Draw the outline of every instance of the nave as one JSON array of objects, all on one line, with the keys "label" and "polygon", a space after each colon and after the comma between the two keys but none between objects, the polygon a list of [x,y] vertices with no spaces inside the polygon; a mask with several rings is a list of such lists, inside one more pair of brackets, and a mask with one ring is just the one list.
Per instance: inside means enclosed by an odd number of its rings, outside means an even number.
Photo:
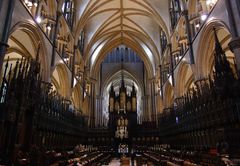
[{"label": "nave", "polygon": [[[130,160],[135,161],[136,165],[190,165],[211,165],[215,166],[228,165],[239,165],[239,131],[240,111],[238,106],[239,98],[238,94],[239,88],[239,80],[233,77],[232,71],[227,68],[216,71],[223,73],[214,75],[214,80],[202,80],[197,90],[193,89],[185,96],[180,100],[177,101],[178,105],[175,112],[171,109],[166,109],[158,118],[158,126],[154,123],[147,123],[137,124],[136,99],[136,90],[133,84],[130,92],[128,94],[124,79],[124,75],[122,74],[119,90],[120,96],[116,94],[114,85],[110,86],[109,97],[109,122],[107,127],[99,128],[89,128],[86,117],[76,111],[71,109],[69,100],[63,98],[52,89],[52,85],[41,81],[40,66],[39,62],[36,60],[19,59],[13,71],[6,74],[8,70],[11,66],[7,60],[3,80],[1,87],[2,104],[0,102],[1,114],[0,132],[2,136],[0,142],[1,158],[0,165],[70,165],[79,164],[88,166],[110,164],[114,158],[119,157],[121,165],[127,165],[131,164]],[[226,89],[223,83],[230,80],[236,85],[230,89]],[[224,60],[225,56],[222,54],[221,64],[223,61],[227,67],[229,63]],[[216,47],[216,52],[221,51],[221,47]],[[216,86],[224,86],[219,91]],[[215,66],[219,66],[216,62]],[[198,121],[194,121],[197,117]]]},{"label": "nave", "polygon": [[211,166],[240,165],[240,0],[0,0],[0,158],[0,165],[9,166],[58,166],[73,165],[96,166],[107,165],[166,166]]}]

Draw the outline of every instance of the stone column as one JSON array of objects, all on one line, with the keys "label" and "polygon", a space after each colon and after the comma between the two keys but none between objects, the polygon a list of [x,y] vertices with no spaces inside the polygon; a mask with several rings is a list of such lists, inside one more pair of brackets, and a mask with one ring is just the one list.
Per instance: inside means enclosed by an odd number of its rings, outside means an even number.
[{"label": "stone column", "polygon": [[235,26],[238,24],[236,23],[240,21],[235,19],[235,18],[238,12],[236,11],[238,10],[235,10],[233,5],[236,5],[232,3],[235,1],[233,1],[225,0],[225,3],[227,11],[229,22],[230,26],[230,30],[233,38],[238,37],[239,35],[237,29],[239,27]]},{"label": "stone column", "polygon": [[186,28],[188,43],[189,48],[189,52],[190,64],[195,64],[194,55],[192,44],[192,38],[190,28],[190,23],[188,15],[188,11],[186,9],[184,12],[183,10],[184,19],[185,17]]},{"label": "stone column", "polygon": [[96,96],[96,100],[95,104],[96,102],[95,109],[95,125],[98,126],[99,126],[99,111],[98,113],[99,109],[99,98],[100,97]]},{"label": "stone column", "polygon": [[238,13],[238,17],[239,17],[239,13],[238,10],[233,10],[233,8],[236,9],[232,6],[234,2],[234,1],[225,0],[226,7],[228,14],[228,16],[230,27],[232,38],[232,39],[229,44],[229,46],[231,50],[234,54],[235,56],[235,60],[238,72],[239,75],[240,69],[240,38],[237,29],[240,28],[239,26],[238,28],[236,22],[235,18]]},{"label": "stone column", "polygon": [[103,101],[103,97],[101,96],[100,96],[99,101],[99,111],[100,109],[99,116],[99,120],[100,126],[104,126],[103,112],[103,104],[102,106]]},{"label": "stone column", "polygon": [[35,17],[37,10],[37,8],[39,4],[36,2],[35,1],[32,5],[31,12],[33,16],[34,17]]},{"label": "stone column", "polygon": [[200,2],[202,7],[202,11],[204,14],[208,13],[208,8],[206,2],[206,0],[201,0],[198,2]]},{"label": "stone column", "polygon": [[163,101],[163,82],[162,69],[162,65],[159,65],[160,77],[160,87],[161,97]]},{"label": "stone column", "polygon": [[143,103],[143,115],[144,119],[143,117],[144,120],[142,121],[151,121],[152,120],[151,117],[151,112],[149,100],[150,96],[148,95],[146,95],[142,97]]},{"label": "stone column", "polygon": [[238,10],[239,18],[240,16],[240,1],[239,0],[235,0],[236,4],[236,6]]},{"label": "stone column", "polygon": [[95,105],[96,101],[95,90],[95,86],[96,80],[92,79],[91,80],[90,98],[90,102],[89,100],[90,104],[90,109],[89,107],[90,115],[90,127],[95,127],[95,120],[96,116],[95,118],[96,112]]},{"label": "stone column", "polygon": [[5,54],[8,47],[7,41],[8,41],[9,34],[12,17],[13,12],[15,5],[15,0],[2,0],[4,1],[0,2],[0,16],[1,20],[0,29],[0,71],[1,71]]},{"label": "stone column", "polygon": [[73,89],[74,84],[75,72],[75,62],[76,52],[78,48],[79,47],[75,45],[74,48],[73,56],[72,63],[72,75],[71,86]]},{"label": "stone column", "polygon": [[146,97],[144,96],[142,96],[143,110],[143,121],[147,121],[148,117],[148,111],[146,105]]},{"label": "stone column", "polygon": [[99,95],[97,96],[96,97],[96,107],[95,111],[96,109],[95,122],[96,126],[102,126],[101,122],[102,116],[101,117],[102,112],[101,114],[102,110],[100,106],[101,106],[101,96]]},{"label": "stone column", "polygon": [[150,90],[151,96],[150,95],[151,99],[150,97],[151,102],[151,117],[152,121],[155,121],[156,119],[156,109],[157,111],[156,107],[155,94],[155,78],[154,78],[150,80],[149,79],[150,84],[150,88],[151,92]]},{"label": "stone column", "polygon": [[56,41],[57,35],[57,31],[59,27],[59,22],[61,14],[61,13],[59,10],[57,13],[55,25],[54,30],[53,41],[52,54],[51,63],[51,67],[54,67],[55,63],[56,50],[57,48]]},{"label": "stone column", "polygon": [[235,37],[237,38],[234,38],[230,41],[229,46],[232,52],[234,53],[235,57],[236,66],[238,71],[238,74],[240,74],[240,37]]},{"label": "stone column", "polygon": [[172,44],[171,43],[169,44],[168,45],[170,52],[170,66],[171,70],[170,68],[171,71],[172,72],[168,74],[172,75],[172,81],[171,79],[172,83],[172,86],[176,85],[175,84],[174,71],[174,62],[172,50]]}]

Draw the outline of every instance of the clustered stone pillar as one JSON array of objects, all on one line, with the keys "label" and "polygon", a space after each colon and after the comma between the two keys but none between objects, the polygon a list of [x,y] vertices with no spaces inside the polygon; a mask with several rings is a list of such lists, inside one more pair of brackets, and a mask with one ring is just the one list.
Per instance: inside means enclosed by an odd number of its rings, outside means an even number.
[{"label": "clustered stone pillar", "polygon": [[103,122],[102,115],[103,117],[102,110],[103,112],[102,108],[102,104],[101,106],[102,101],[102,97],[99,95],[97,96],[96,97],[96,107],[95,111],[96,109],[95,114],[96,118],[95,121],[95,125],[99,127],[102,126],[103,126],[103,123],[102,120]]},{"label": "clustered stone pillar", "polygon": [[[240,71],[240,39],[236,24],[240,21],[235,19],[240,17],[240,13],[239,10],[240,6],[237,7],[239,8],[236,8],[237,5],[240,5],[239,3],[236,3],[236,1],[233,1],[225,0],[226,7],[228,12],[228,16],[230,27],[232,38],[231,42],[230,40],[229,46],[231,50],[234,54],[235,56],[235,60],[238,72],[239,75]],[[234,13],[239,13],[238,16],[234,15],[233,13],[233,9],[235,12]],[[236,5],[235,8],[233,5]]]},{"label": "clustered stone pillar", "polygon": [[78,48],[79,47],[75,45],[74,48],[73,56],[72,59],[73,57],[72,62],[72,73],[71,86],[73,89],[74,85],[75,71],[75,63],[76,53]]},{"label": "clustered stone pillar", "polygon": [[231,50],[234,54],[235,56],[235,60],[238,72],[239,75],[240,73],[240,39],[239,37],[235,37],[237,38],[234,38],[230,41],[229,46]]},{"label": "clustered stone pillar", "polygon": [[195,64],[194,55],[194,53],[192,45],[192,38],[190,28],[190,23],[188,15],[188,11],[186,10],[184,10],[183,13],[185,19],[186,25],[186,29],[187,37],[188,41],[189,51],[190,64]]},{"label": "clustered stone pillar", "polygon": [[156,105],[155,90],[155,79],[153,78],[154,79],[150,80],[151,96],[151,119],[152,121],[156,121],[156,112],[157,108],[156,110]]},{"label": "clustered stone pillar", "polygon": [[2,67],[5,54],[8,47],[7,41],[8,41],[9,34],[12,17],[13,12],[15,4],[15,0],[1,0],[0,3],[0,16],[1,20],[0,29],[0,72]]},{"label": "clustered stone pillar", "polygon": [[151,121],[152,119],[152,115],[150,107],[149,98],[150,100],[150,95],[146,95],[142,97],[143,105],[143,111],[144,109],[143,114],[143,121]]},{"label": "clustered stone pillar", "polygon": [[90,109],[89,107],[90,115],[90,127],[95,127],[95,100],[96,102],[95,97],[95,80],[91,80],[90,96]]},{"label": "clustered stone pillar", "polygon": [[142,96],[141,100],[142,98],[143,107],[143,111],[144,109],[143,114],[143,119],[141,120],[145,121],[148,119],[146,118],[148,113],[148,111],[146,105],[146,101],[145,96]]},{"label": "clustered stone pillar", "polygon": [[56,42],[57,38],[57,33],[59,28],[59,24],[61,13],[59,10],[57,13],[56,20],[54,28],[53,41],[52,53],[51,62],[51,67],[54,67],[55,63],[55,59],[57,46]]}]

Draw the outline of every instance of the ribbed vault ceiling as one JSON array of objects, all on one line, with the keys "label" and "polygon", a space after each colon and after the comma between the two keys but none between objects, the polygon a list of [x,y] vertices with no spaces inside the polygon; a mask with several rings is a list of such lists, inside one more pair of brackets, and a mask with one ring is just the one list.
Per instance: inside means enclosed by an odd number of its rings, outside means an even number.
[{"label": "ribbed vault ceiling", "polygon": [[146,65],[152,66],[151,72],[154,72],[154,67],[158,66],[160,54],[159,56],[160,49],[159,34],[160,26],[166,32],[168,32],[169,19],[168,4],[168,0],[82,0],[79,6],[79,19],[76,34],[79,35],[82,29],[84,29],[85,35],[85,47],[84,55],[86,63],[90,63],[91,68],[98,64],[98,61],[102,61],[107,52],[112,50],[113,47],[116,47],[116,43],[124,44],[138,52],[138,53]]}]

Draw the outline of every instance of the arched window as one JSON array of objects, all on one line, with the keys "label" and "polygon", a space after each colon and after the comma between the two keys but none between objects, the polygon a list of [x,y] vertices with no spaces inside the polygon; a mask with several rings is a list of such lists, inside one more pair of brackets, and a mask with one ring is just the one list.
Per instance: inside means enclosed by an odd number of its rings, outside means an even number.
[{"label": "arched window", "polygon": [[83,29],[80,34],[80,36],[78,42],[78,47],[80,51],[82,56],[83,56],[84,48],[84,44],[85,34]]},{"label": "arched window", "polygon": [[171,0],[170,5],[170,11],[169,9],[170,13],[171,23],[172,29],[174,28],[179,18],[181,13],[181,9],[179,0]]},{"label": "arched window", "polygon": [[165,32],[161,29],[160,30],[160,40],[161,50],[162,56],[167,47],[167,37]]},{"label": "arched window", "polygon": [[68,24],[71,29],[73,28],[74,16],[75,12],[74,11],[74,4],[73,0],[65,0],[62,7],[62,10],[64,17]]}]

